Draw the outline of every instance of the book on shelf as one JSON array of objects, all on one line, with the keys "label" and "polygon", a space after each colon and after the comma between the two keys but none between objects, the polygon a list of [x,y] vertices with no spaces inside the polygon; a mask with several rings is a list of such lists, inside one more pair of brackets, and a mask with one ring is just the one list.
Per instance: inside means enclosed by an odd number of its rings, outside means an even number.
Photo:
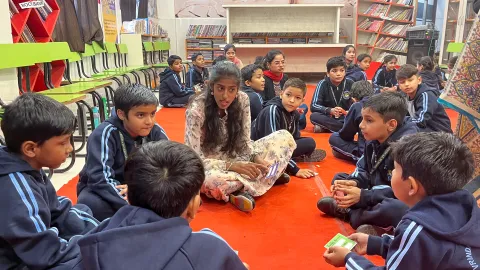
[{"label": "book on shelf", "polygon": [[388,15],[388,18],[396,20],[407,21],[411,21],[413,13],[413,9],[410,9],[406,10],[398,10],[394,11]]},{"label": "book on shelf", "polygon": [[407,25],[403,25],[391,23],[387,23],[382,30],[383,33],[392,34],[394,35],[405,36],[406,34],[407,29],[411,26]]},{"label": "book on shelf", "polygon": [[190,60],[191,60],[191,57],[193,54],[200,53],[203,55],[205,61],[212,61],[213,59],[213,51],[205,51],[201,50],[199,51],[195,51],[189,50],[191,51],[187,51],[187,59]]},{"label": "book on shelf", "polygon": [[359,22],[358,28],[361,29],[371,31],[378,31],[380,28],[383,22],[384,21],[378,20],[372,20],[368,18],[365,19],[365,20],[360,23]]},{"label": "book on shelf", "polygon": [[333,32],[298,32],[292,33],[288,32],[282,33],[284,32],[267,32],[249,33],[233,32],[232,35],[233,38],[252,38],[256,37],[269,38],[281,37],[285,38],[286,37],[293,38],[297,37],[301,38],[316,37],[333,36]]},{"label": "book on shelf", "polygon": [[188,30],[187,32],[187,36],[196,37],[194,36],[201,37],[215,37],[226,36],[226,25],[190,25]]},{"label": "book on shelf", "polygon": [[385,49],[406,53],[408,45],[408,41],[404,40],[400,38],[386,37],[381,37],[377,42],[375,46],[378,48]]},{"label": "book on shelf", "polygon": [[399,55],[387,52],[383,52],[377,57],[376,62],[378,62],[382,63],[385,56],[390,55],[395,55],[397,58],[397,65],[401,66],[402,65],[406,64],[407,60],[407,56],[403,55]]},{"label": "book on shelf", "polygon": [[389,5],[379,4],[372,4],[364,13],[364,14],[372,16],[380,17],[385,16],[388,10]]},{"label": "book on shelf", "polygon": [[413,1],[415,0],[398,0],[397,3],[397,4],[401,4],[410,6],[413,5]]},{"label": "book on shelf", "polygon": [[53,11],[49,4],[45,1],[44,2],[44,6],[40,7],[37,8],[38,13],[39,11],[40,16],[44,22],[47,18]]},{"label": "book on shelf", "polygon": [[16,6],[13,1],[14,0],[9,0],[9,7],[12,14],[16,14],[19,13],[19,12]]},{"label": "book on shelf", "polygon": [[23,32],[22,32],[21,36],[24,43],[35,43],[36,41],[31,31],[28,26],[29,25],[26,25]]}]

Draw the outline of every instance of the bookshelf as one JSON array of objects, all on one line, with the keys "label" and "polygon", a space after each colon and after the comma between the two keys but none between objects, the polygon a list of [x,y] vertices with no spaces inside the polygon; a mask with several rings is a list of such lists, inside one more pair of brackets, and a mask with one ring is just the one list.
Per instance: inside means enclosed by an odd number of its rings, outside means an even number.
[{"label": "bookshelf", "polygon": [[185,47],[186,55],[187,60],[191,60],[191,56],[195,53],[201,53],[204,57],[206,64],[211,64],[215,58],[221,55],[224,55],[223,48],[226,43],[226,39],[225,35],[226,31],[226,25],[190,25],[186,35],[185,43]]},{"label": "bookshelf", "polygon": [[[342,48],[346,46],[347,37],[340,34],[340,9],[345,6],[341,4],[271,4],[269,5],[225,5],[227,18],[227,31],[226,35],[227,43],[233,43],[237,49],[237,56],[246,64],[253,63],[256,56],[265,55],[271,49],[281,49],[285,55],[287,62],[285,72],[289,73],[300,72],[326,72],[325,62],[331,57],[341,54]],[[285,18],[288,13],[288,20]]]},{"label": "bookshelf", "polygon": [[388,54],[393,54],[397,56],[399,65],[405,64],[408,47],[408,42],[406,39],[406,33],[407,29],[415,24],[416,18],[417,0],[388,0],[384,1],[378,0],[359,0],[357,6],[356,29],[356,38],[355,43],[357,50],[357,54],[364,53],[370,54],[375,61],[382,62],[384,56]]},{"label": "bookshelf", "polygon": [[[20,4],[26,0],[8,0],[11,20],[12,38],[14,43],[51,42],[53,33],[60,11],[59,7],[56,0],[44,0],[44,7],[21,9]],[[43,64],[38,64],[27,68],[29,68],[30,74],[30,80],[31,90],[35,92],[42,91],[47,89],[44,78]],[[66,67],[64,61],[54,61],[51,65],[52,82],[55,87],[59,87],[62,81],[64,71]],[[22,85],[25,87],[26,81],[24,75]]]}]

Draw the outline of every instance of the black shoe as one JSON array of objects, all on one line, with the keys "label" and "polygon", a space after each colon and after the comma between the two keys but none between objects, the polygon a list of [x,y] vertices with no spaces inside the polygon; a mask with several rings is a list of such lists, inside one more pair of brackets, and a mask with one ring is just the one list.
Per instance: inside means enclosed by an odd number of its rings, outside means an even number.
[{"label": "black shoe", "polygon": [[293,158],[292,159],[296,162],[319,162],[325,159],[326,155],[326,151],[321,149],[315,149],[309,156],[305,155],[299,157]]},{"label": "black shoe", "polygon": [[290,176],[287,174],[286,173],[282,173],[279,178],[275,181],[274,185],[279,185],[286,184],[290,182]]},{"label": "black shoe", "polygon": [[234,194],[230,194],[229,199],[230,203],[231,203],[240,210],[244,212],[248,212],[252,211],[255,207],[255,201],[253,197],[247,193],[245,192],[238,192]]},{"label": "black shoe", "polygon": [[317,203],[317,208],[321,211],[327,215],[338,218],[344,220],[348,220],[349,218],[349,213],[350,209],[348,208],[342,208],[338,207],[336,202],[333,197],[322,197]]},{"label": "black shoe", "polygon": [[356,229],[357,234],[358,233],[363,233],[368,235],[377,236],[381,236],[384,234],[394,235],[393,234],[393,227],[384,228],[377,226],[365,224],[360,226]]}]

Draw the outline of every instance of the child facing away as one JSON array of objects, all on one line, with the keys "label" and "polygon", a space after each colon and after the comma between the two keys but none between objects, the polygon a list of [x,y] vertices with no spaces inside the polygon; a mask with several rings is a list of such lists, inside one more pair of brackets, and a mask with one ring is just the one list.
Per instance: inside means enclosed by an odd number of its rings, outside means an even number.
[{"label": "child facing away", "polygon": [[368,81],[367,76],[365,72],[370,66],[371,60],[372,62],[372,57],[368,54],[359,54],[357,58],[357,63],[351,70],[348,75],[345,76],[349,79],[350,79],[355,82],[362,81]]},{"label": "child facing away", "polygon": [[316,143],[311,137],[301,137],[299,125],[299,121],[300,113],[296,110],[302,103],[306,94],[307,88],[305,83],[301,80],[297,78],[291,78],[285,82],[284,88],[279,97],[276,97],[269,101],[252,124],[252,133],[251,135],[253,140],[258,140],[275,132],[282,129],[286,130],[291,134],[295,140],[297,147],[294,151],[285,172],[301,178],[309,178],[314,176],[314,171],[306,169],[300,169],[295,162],[317,162],[322,160],[326,157],[326,152],[320,149],[316,149]]},{"label": "child facing away", "polygon": [[438,97],[440,94],[440,89],[442,89],[443,80],[442,79],[439,75],[434,72],[434,64],[431,57],[427,56],[423,56],[417,63],[418,76],[422,77],[422,84],[429,88],[435,89]]},{"label": "child facing away", "polygon": [[[333,154],[335,157],[349,161],[355,162],[364,154],[365,139],[359,126],[362,121],[362,116],[361,111],[366,100],[374,94],[374,91],[371,83],[367,81],[359,81],[352,84],[351,97],[355,103],[350,108],[345,118],[343,126],[339,131],[332,134],[329,139],[329,143],[332,149]],[[355,142],[355,135],[358,134],[358,140]]]},{"label": "child facing away", "polygon": [[355,47],[352,45],[346,45],[343,50],[342,55],[344,58],[346,65],[346,77],[350,76],[351,73],[353,73],[355,65],[355,61],[356,51]]},{"label": "child facing away", "polygon": [[312,112],[310,119],[314,127],[314,132],[318,133],[323,132],[337,132],[343,127],[344,118],[352,103],[350,92],[353,81],[349,79],[345,78],[346,63],[345,62],[344,57],[332,57],[327,62],[327,76],[317,84],[312,100],[310,108]]},{"label": "child facing away", "polygon": [[[478,225],[480,221],[480,211],[471,192],[461,189],[471,178],[474,166],[472,154],[460,140],[450,133],[421,133],[405,137],[393,145],[393,155],[395,163],[395,168],[392,173],[392,188],[396,197],[411,208],[403,217],[395,230],[394,238],[385,234],[381,237],[357,233],[353,234],[349,238],[357,242],[353,252],[341,247],[333,247],[327,250],[324,255],[327,262],[337,267],[344,266],[348,269],[392,269],[407,270],[414,269],[423,270],[452,269],[465,270],[477,269],[480,258],[480,229]],[[381,255],[385,260],[385,266],[376,266],[362,255]]]},{"label": "child facing away", "polygon": [[116,90],[114,99],[115,103],[116,114],[108,119],[95,129],[88,139],[85,164],[79,175],[79,180],[77,187],[78,202],[83,203],[91,208],[94,216],[100,221],[110,217],[122,207],[128,204],[126,195],[128,188],[125,183],[123,169],[128,155],[141,145],[149,141],[168,140],[166,133],[155,121],[155,117],[158,101],[152,91],[141,85],[123,85]]},{"label": "child facing away", "polygon": [[426,132],[437,131],[452,133],[450,120],[443,106],[437,102],[438,96],[437,90],[429,88],[422,83],[423,79],[418,73],[417,67],[407,64],[400,67],[396,74],[396,77],[399,84],[399,88],[407,95],[407,105],[408,111],[411,117],[411,121],[417,125],[420,131]]},{"label": "child facing away", "polygon": [[349,221],[352,227],[358,231],[365,231],[374,229],[381,232],[388,231],[389,227],[396,226],[408,208],[405,204],[396,199],[391,188],[391,172],[394,167],[390,144],[398,140],[405,135],[416,133],[417,129],[416,125],[405,120],[407,112],[405,99],[401,93],[395,92],[386,92],[372,96],[364,102],[362,110],[362,121],[359,126],[364,137],[367,142],[365,146],[364,155],[358,160],[356,168],[353,174],[339,173],[332,179],[332,187],[333,197],[324,197],[318,201],[317,206],[319,210],[328,215]]},{"label": "child facing away", "polygon": [[159,100],[161,105],[165,107],[183,107],[187,104],[190,97],[196,93],[192,88],[188,88],[181,84],[181,80],[179,76],[183,69],[182,60],[179,56],[171,55],[167,60],[169,67],[164,70],[160,75],[160,81]]},{"label": "child facing away", "polygon": [[247,269],[234,250],[230,247],[226,241],[209,229],[204,229],[193,233],[189,223],[194,219],[201,204],[200,189],[205,178],[204,167],[201,160],[195,152],[187,146],[172,141],[148,142],[131,155],[125,165],[125,181],[129,187],[128,191],[129,205],[122,208],[110,219],[104,222],[78,243],[83,257],[81,265],[83,269],[200,269]]},{"label": "child facing away", "polygon": [[73,150],[71,143],[71,137],[75,129],[75,116],[66,106],[46,96],[34,93],[25,93],[6,106],[1,124],[1,128],[5,137],[7,147],[0,147],[0,179],[2,186],[0,193],[0,206],[2,217],[0,224],[0,269],[71,269],[79,263],[80,257],[80,250],[77,244],[79,237],[97,226],[99,222],[91,216],[90,209],[82,204],[74,207],[68,198],[58,196],[50,179],[45,174],[42,168],[56,169],[65,161]]},{"label": "child facing away", "polygon": [[226,60],[233,62],[239,69],[242,69],[244,65],[240,59],[236,57],[236,49],[234,45],[232,44],[226,44],[224,48],[224,52],[226,57]]},{"label": "child facing away", "polygon": [[209,73],[207,68],[205,66],[204,56],[200,53],[196,53],[191,56],[192,64],[193,65],[189,70],[186,75],[186,88],[189,89],[193,89],[197,86],[201,89],[203,89],[206,82],[208,82]]},{"label": "child facing away", "polygon": [[250,104],[251,121],[253,122],[262,109],[263,107],[263,99],[261,94],[264,90],[265,85],[265,81],[262,68],[259,66],[254,64],[250,64],[241,69],[242,79],[242,83],[241,87],[242,91],[248,95]]},{"label": "child facing away", "polygon": [[228,60],[227,59],[226,56],[222,55],[220,55],[214,59],[212,63],[212,66],[214,66],[218,63],[224,61]]},{"label": "child facing away", "polygon": [[383,60],[382,64],[377,70],[372,81],[374,88],[375,92],[378,93],[386,91],[397,91],[397,85],[398,85],[396,77],[396,73],[397,57],[394,55],[386,55]]}]

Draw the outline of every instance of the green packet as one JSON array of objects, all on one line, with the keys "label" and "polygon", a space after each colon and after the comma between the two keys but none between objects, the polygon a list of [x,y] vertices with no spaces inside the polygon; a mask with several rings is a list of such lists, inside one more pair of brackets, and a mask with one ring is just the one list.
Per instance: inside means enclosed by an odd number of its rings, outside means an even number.
[{"label": "green packet", "polygon": [[324,247],[328,249],[329,248],[333,246],[338,246],[346,248],[350,250],[352,250],[357,243],[354,241],[343,235],[339,233],[333,237]]}]

